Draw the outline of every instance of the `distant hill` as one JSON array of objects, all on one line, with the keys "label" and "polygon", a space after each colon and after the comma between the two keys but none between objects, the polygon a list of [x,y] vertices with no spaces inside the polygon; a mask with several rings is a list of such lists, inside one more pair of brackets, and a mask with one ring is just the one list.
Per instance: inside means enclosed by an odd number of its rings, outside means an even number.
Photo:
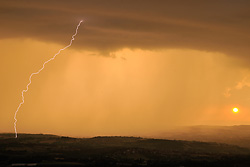
[{"label": "distant hill", "polygon": [[0,163],[3,166],[54,166],[123,166],[188,166],[192,167],[199,166],[219,166],[246,165],[250,165],[250,150],[245,148],[225,144],[198,142],[156,139],[149,139],[134,137],[108,137],[80,138],[61,137],[61,136],[37,134],[19,134],[19,138],[15,139],[13,134],[0,134]]},{"label": "distant hill", "polygon": [[198,141],[209,142],[214,142],[225,143],[233,145],[238,145],[238,146],[250,148],[250,125],[241,125],[237,126],[196,126],[182,127],[167,131],[163,133],[154,135],[154,137],[163,139],[178,140]]}]

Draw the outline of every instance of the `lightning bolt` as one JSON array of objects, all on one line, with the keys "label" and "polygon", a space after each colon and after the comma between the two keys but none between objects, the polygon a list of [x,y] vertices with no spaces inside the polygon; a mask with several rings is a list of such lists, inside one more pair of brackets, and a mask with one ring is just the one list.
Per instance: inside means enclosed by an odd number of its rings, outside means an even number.
[{"label": "lightning bolt", "polygon": [[22,94],[22,100],[19,105],[16,111],[15,110],[14,119],[15,121],[14,122],[15,138],[19,137],[18,136],[17,128],[16,127],[17,123],[17,119],[16,117],[19,110],[24,103],[25,102],[24,99],[24,93],[26,93],[29,89],[29,87],[32,81],[32,77],[35,75],[39,74],[45,67],[45,65],[56,58],[56,56],[60,54],[60,52],[66,49],[72,45],[73,39],[74,41],[76,34],[77,36],[79,26],[80,26],[83,21],[82,19],[77,26],[75,32],[75,33],[72,37],[70,43],[65,47],[59,50],[53,57],[48,60],[44,62],[42,68],[40,69],[36,72],[31,74],[29,78],[29,82],[26,87],[26,89],[22,90],[21,96]]}]

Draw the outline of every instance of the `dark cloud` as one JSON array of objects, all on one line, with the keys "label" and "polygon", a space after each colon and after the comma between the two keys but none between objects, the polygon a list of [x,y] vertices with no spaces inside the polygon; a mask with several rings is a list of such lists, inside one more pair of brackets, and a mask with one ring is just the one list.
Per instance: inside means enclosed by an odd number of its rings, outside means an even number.
[{"label": "dark cloud", "polygon": [[0,21],[1,19],[0,34],[0,38],[32,38],[40,40],[52,41],[57,43],[66,44],[79,20],[83,19],[87,20],[81,29],[74,46],[83,49],[91,49],[106,53],[125,47],[147,49],[172,48],[186,48],[222,52],[231,55],[247,58],[250,50],[249,46],[250,40],[250,1],[246,0],[211,0],[207,1],[193,0],[150,0],[91,0],[87,1],[81,0],[63,0],[59,1],[51,0],[39,0],[35,1],[29,0],[11,0],[13,1],[2,0],[0,3]]}]

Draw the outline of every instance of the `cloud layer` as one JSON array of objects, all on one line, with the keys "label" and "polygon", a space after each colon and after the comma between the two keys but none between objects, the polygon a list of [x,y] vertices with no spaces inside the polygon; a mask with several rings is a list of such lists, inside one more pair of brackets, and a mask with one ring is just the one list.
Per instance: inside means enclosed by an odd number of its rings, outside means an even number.
[{"label": "cloud layer", "polygon": [[0,31],[0,38],[30,38],[64,44],[72,33],[76,24],[82,19],[86,20],[85,26],[79,31],[83,31],[79,34],[75,48],[98,50],[99,52],[106,53],[124,48],[158,49],[163,48],[186,48],[225,53],[229,55],[238,56],[248,60],[250,37],[249,31],[250,27],[250,1],[244,0],[212,0],[208,1],[190,0],[189,1],[181,0],[170,1],[168,0],[157,0],[153,1],[141,0],[134,1],[130,0],[110,0],[106,1],[100,0],[94,0],[90,1],[78,0],[67,1],[43,0],[34,1],[30,0],[15,0],[11,1],[0,1],[0,18],[1,22]]}]

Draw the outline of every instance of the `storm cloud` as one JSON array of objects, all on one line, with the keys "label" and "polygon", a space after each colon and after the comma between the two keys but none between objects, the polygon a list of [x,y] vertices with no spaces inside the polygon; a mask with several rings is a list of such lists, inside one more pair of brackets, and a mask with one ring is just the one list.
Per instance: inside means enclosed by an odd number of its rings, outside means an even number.
[{"label": "storm cloud", "polygon": [[249,32],[250,26],[250,1],[244,0],[211,0],[207,1],[193,0],[177,0],[173,1],[169,0],[156,0],[152,1],[146,0],[93,0],[89,1],[83,0],[63,0],[59,1],[51,0],[40,0],[36,1],[28,0],[11,0],[13,1],[2,0],[0,3],[0,18],[1,22],[0,31],[0,38],[30,38],[38,40],[54,42],[62,44],[69,39],[73,32],[76,25],[81,19],[85,20],[85,24],[81,29],[74,46],[81,49],[96,50],[103,53],[107,53],[124,48],[156,49],[169,48],[194,49],[205,51],[219,52],[248,59],[249,51],[250,36]]}]

